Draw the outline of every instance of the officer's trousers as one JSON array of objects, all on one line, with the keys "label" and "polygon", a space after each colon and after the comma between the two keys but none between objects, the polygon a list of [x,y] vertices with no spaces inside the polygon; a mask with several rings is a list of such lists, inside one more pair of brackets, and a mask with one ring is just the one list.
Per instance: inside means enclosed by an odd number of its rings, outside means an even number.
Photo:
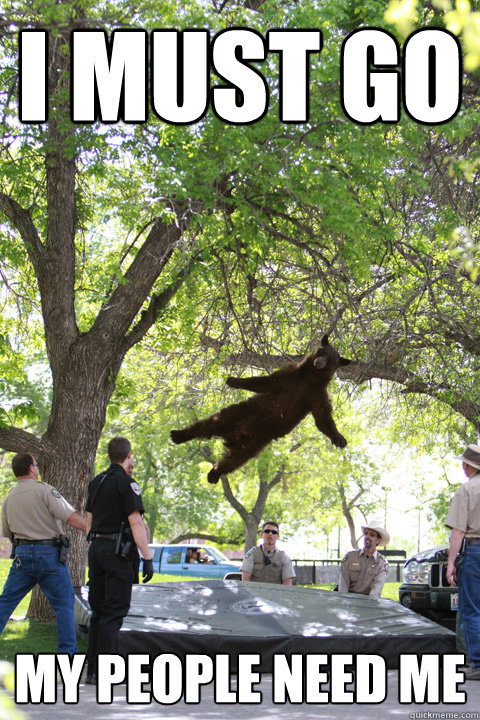
[{"label": "officer's trousers", "polygon": [[468,657],[474,668],[480,667],[480,543],[471,546],[467,545],[463,554],[458,573],[459,601],[461,616],[462,627],[468,651]]},{"label": "officer's trousers", "polygon": [[74,591],[68,567],[58,561],[58,551],[56,547],[31,544],[22,544],[16,548],[14,560],[0,597],[0,635],[3,630],[7,621],[18,604],[37,583],[47,597],[56,615],[56,622],[59,653],[67,653],[71,655],[77,652],[74,618]]},{"label": "officer's trousers", "polygon": [[89,631],[87,655],[87,672],[96,672],[96,658],[98,654],[117,654],[118,633],[123,623],[123,619],[128,613],[130,607],[133,578],[132,559],[124,559],[114,554],[115,541],[100,538],[92,541],[88,552],[89,572],[89,602],[92,612]]}]

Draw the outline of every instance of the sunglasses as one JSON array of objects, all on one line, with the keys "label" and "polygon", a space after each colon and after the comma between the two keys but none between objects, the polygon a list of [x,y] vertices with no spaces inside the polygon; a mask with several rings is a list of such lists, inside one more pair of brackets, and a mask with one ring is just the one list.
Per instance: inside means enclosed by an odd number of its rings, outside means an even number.
[{"label": "sunglasses", "polygon": [[266,529],[262,531],[263,533],[268,534],[278,535],[278,530]]}]

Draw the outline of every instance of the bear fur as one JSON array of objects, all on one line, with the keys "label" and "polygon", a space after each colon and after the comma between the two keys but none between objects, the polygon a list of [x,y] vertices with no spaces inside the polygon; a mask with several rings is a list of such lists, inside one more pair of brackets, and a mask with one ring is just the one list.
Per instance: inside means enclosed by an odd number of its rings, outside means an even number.
[{"label": "bear fur", "polygon": [[223,437],[226,449],[225,453],[208,474],[207,478],[210,483],[217,483],[221,476],[232,472],[254,457],[272,441],[289,433],[311,412],[317,428],[329,438],[335,446],[342,448],[347,445],[347,441],[338,430],[332,416],[332,406],[327,388],[338,367],[349,364],[350,360],[340,357],[339,353],[329,344],[328,336],[324,335],[317,349],[298,363],[292,363],[269,375],[246,378],[227,377],[227,386],[255,392],[255,396],[225,408],[206,419],[197,422],[184,429],[170,431],[171,438],[177,445],[195,438]]}]

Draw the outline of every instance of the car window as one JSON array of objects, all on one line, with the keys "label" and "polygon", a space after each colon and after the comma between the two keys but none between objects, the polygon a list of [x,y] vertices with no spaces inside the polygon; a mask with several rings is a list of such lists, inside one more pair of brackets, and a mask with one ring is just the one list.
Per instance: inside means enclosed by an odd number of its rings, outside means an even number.
[{"label": "car window", "polygon": [[181,562],[182,554],[182,548],[177,549],[173,548],[168,549],[170,550],[164,552],[168,552],[166,560],[167,564],[177,564]]},{"label": "car window", "polygon": [[162,551],[162,547],[159,547],[149,546],[150,551],[152,555],[152,560],[156,562],[160,561],[160,556]]},{"label": "car window", "polygon": [[213,556],[213,558],[219,561],[229,562],[228,558],[219,550],[216,548],[211,547],[213,548],[209,548],[207,552]]}]

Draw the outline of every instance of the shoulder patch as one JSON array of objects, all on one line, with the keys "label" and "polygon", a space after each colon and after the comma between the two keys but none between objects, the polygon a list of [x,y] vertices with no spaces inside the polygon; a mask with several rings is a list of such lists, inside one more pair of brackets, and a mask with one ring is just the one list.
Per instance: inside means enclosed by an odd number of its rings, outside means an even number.
[{"label": "shoulder patch", "polygon": [[51,494],[55,497],[60,498],[62,497],[58,490],[57,491],[54,487],[51,491]]},{"label": "shoulder patch", "polygon": [[137,482],[133,482],[129,484],[135,494],[139,496],[141,495],[141,489]]},{"label": "shoulder patch", "polygon": [[247,558],[254,554],[255,547],[253,547],[245,554],[245,558]]}]

